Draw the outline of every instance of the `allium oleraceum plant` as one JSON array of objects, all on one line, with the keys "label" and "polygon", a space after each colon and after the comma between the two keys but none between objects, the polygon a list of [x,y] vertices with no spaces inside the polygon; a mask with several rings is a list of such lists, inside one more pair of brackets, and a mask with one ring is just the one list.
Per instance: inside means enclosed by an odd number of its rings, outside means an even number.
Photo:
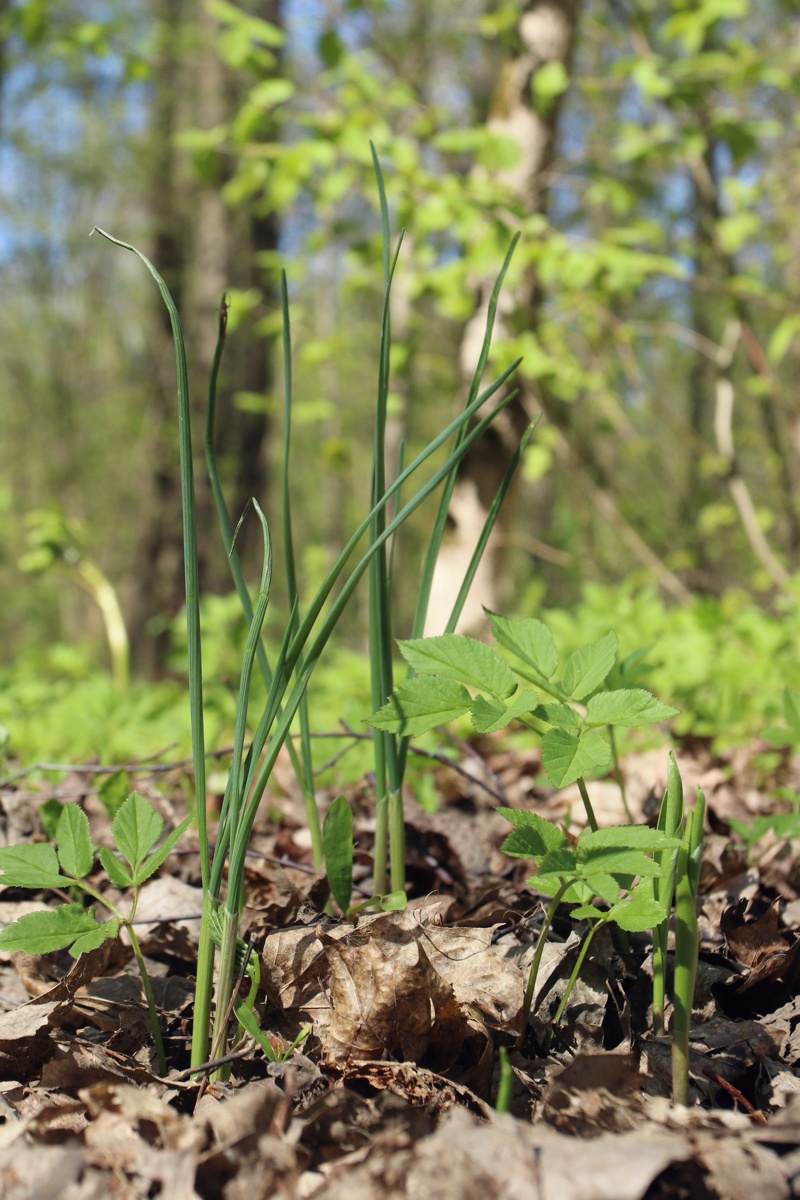
[{"label": "allium oleraceum plant", "polygon": [[[285,279],[283,284],[285,413],[283,510],[285,579],[291,610],[274,664],[268,663],[259,637],[269,606],[273,570],[271,542],[266,518],[254,500],[253,507],[263,531],[264,563],[257,597],[253,603],[242,577],[213,452],[215,389],[225,335],[224,301],[209,388],[205,451],[223,537],[249,628],[240,681],[232,763],[225,791],[215,845],[211,844],[206,814],[205,751],[197,547],[189,393],[185,350],[179,315],[162,277],[141,251],[98,229],[102,237],[139,257],[154,278],[170,315],[176,355],[185,574],[189,688],[200,868],[204,900],[198,956],[191,1061],[197,1067],[226,1057],[233,1018],[271,1054],[253,1013],[257,970],[237,932],[245,897],[245,858],[255,818],[281,748],[288,743],[304,793],[317,863],[325,850],[334,858],[331,875],[339,903],[346,908],[349,901],[348,862],[352,864],[352,832],[342,805],[337,805],[325,832],[321,831],[314,801],[304,700],[310,678],[341,615],[364,574],[370,573],[370,653],[376,707],[392,694],[392,620],[390,565],[392,540],[407,518],[436,490],[441,496],[421,575],[414,632],[423,629],[432,578],[458,464],[514,396],[510,391],[490,405],[519,365],[517,361],[482,389],[498,297],[517,239],[512,243],[491,297],[483,346],[463,411],[386,487],[384,472],[384,436],[389,383],[391,286],[401,243],[391,253],[386,198],[379,166],[374,158],[382,212],[384,287],[376,400],[376,428],[371,506],[303,612],[295,576],[288,497],[291,397],[291,347]],[[47,844],[0,849],[3,884],[37,889],[75,887],[113,913],[110,920],[99,920],[92,909],[75,902],[12,924],[0,933],[0,948],[70,949],[76,955],[128,928],[150,1008],[160,1070],[167,1068],[157,1015],[132,924],[139,887],[165,859],[189,821],[185,822],[155,851],[163,821],[144,798],[134,793],[120,808],[111,830],[119,857],[106,847],[98,856],[112,884],[132,890],[133,910],[127,917],[108,904],[93,882],[96,856],[85,817],[76,806],[65,806],[56,830],[57,850]],[[375,863],[376,902],[389,906],[404,902],[403,815],[401,793],[407,739],[380,730],[376,734],[377,821]],[[489,513],[448,627],[453,627],[521,453],[521,446]],[[246,748],[251,678],[256,665],[267,683],[268,695]],[[419,468],[444,446],[444,459],[422,486],[413,482]],[[238,994],[243,973],[252,983],[246,1003]],[[385,898],[387,853],[391,861],[392,894]],[[291,741],[295,719],[299,719],[299,754]],[[367,542],[353,566],[347,566],[363,537]],[[216,951],[219,955],[216,990],[213,983]]]}]

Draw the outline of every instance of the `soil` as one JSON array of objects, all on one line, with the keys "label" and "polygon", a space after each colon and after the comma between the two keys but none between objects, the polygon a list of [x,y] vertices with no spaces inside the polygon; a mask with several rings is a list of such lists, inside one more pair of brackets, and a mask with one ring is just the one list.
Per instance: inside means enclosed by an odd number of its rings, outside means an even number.
[{"label": "soil", "polygon": [[[313,869],[301,802],[287,762],[280,765],[251,843],[243,931],[260,963],[259,1023],[279,1055],[308,1026],[306,1040],[285,1062],[273,1062],[247,1037],[232,1052],[230,1081],[212,1083],[210,1070],[188,1071],[195,958],[201,905],[198,856],[190,834],[141,893],[136,923],[161,1015],[170,1072],[159,1078],[140,984],[129,947],[116,941],[73,961],[68,955],[0,955],[0,1195],[4,1200],[166,1197],[170,1200],[264,1200],[268,1197],[363,1200],[661,1200],[669,1197],[774,1200],[800,1195],[800,822],[762,820],[792,810],[800,782],[800,761],[757,744],[720,756],[696,740],[676,749],[687,798],[701,784],[708,803],[699,903],[700,961],[692,1024],[690,1105],[671,1105],[671,1039],[653,1034],[650,935],[613,936],[607,926],[594,940],[560,1024],[553,1020],[586,930],[561,909],[540,968],[531,1020],[521,1029],[524,986],[545,904],[530,883],[530,867],[499,850],[510,828],[497,805],[530,809],[577,834],[583,813],[577,789],[556,792],[541,774],[538,752],[497,739],[465,747],[460,763],[435,767],[439,809],[431,814],[406,797],[407,909],[363,914],[351,922],[326,914],[327,880]],[[87,767],[35,788],[24,776],[0,786],[0,842],[42,841],[41,806],[50,799],[79,801],[89,817],[95,844],[110,845],[110,820],[99,797],[100,769]],[[667,754],[663,748],[630,755],[621,763],[628,807],[635,821],[653,823],[666,782]],[[372,894],[374,812],[368,781],[348,791],[356,820],[355,899]],[[132,783],[174,826],[182,818],[183,767],[131,773]],[[618,783],[601,779],[589,787],[600,826],[627,821]],[[0,888],[0,923],[65,898]],[[510,1092],[506,1112],[496,1112],[502,1061]],[[99,871],[93,884],[116,902],[119,897]],[[738,833],[758,821],[759,840]]]}]

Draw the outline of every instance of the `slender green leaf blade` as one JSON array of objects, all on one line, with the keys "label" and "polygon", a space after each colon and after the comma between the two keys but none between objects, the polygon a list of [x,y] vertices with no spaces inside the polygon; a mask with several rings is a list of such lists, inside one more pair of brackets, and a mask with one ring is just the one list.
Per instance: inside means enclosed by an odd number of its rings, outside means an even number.
[{"label": "slender green leaf blade", "polygon": [[353,817],[351,808],[346,798],[341,795],[334,799],[325,817],[322,834],[325,867],[331,894],[342,912],[346,915],[350,906],[352,891],[353,859]]},{"label": "slender green leaf blade", "polygon": [[165,861],[194,819],[193,814],[178,825],[169,835],[154,853],[149,856],[133,873],[133,882],[138,886],[152,876],[155,872]]},{"label": "slender green leaf blade", "polygon": [[588,700],[585,722],[588,726],[610,725],[628,727],[637,727],[669,719],[677,714],[678,710],[659,701],[644,689],[617,689],[619,690],[597,693]]},{"label": "slender green leaf blade", "polygon": [[62,809],[57,828],[56,837],[59,862],[64,873],[80,880],[91,873],[94,860],[94,849],[92,845],[88,819],[84,811],[75,803],[66,803]]},{"label": "slender green leaf blade", "polygon": [[618,646],[616,635],[612,631],[602,639],[579,648],[571,654],[566,663],[561,681],[562,688],[568,697],[575,700],[581,700],[597,689],[613,667],[616,657]]},{"label": "slender green leaf blade", "polygon": [[95,949],[108,940],[116,938],[118,934],[120,923],[119,919],[115,918],[97,926],[94,930],[84,934],[75,941],[69,949],[71,957],[77,958],[82,954]]},{"label": "slender green leaf blade", "polygon": [[261,1029],[254,1013],[241,998],[237,998],[234,1002],[234,1013],[240,1025],[257,1043],[271,1062],[277,1062],[281,1061],[265,1033]]},{"label": "slender green leaf blade", "polygon": [[0,885],[38,889],[43,888],[56,888],[68,885],[74,881],[60,873],[58,859],[55,849],[50,844],[36,843],[37,844],[13,846],[0,849]]},{"label": "slender green leaf blade", "polygon": [[164,822],[162,817],[144,797],[134,791],[120,808],[112,824],[112,833],[116,847],[124,856],[134,870],[140,865],[160,837]]},{"label": "slender green leaf blade", "polygon": [[496,811],[514,826],[514,830],[506,839],[502,847],[502,852],[510,856],[536,860],[552,851],[556,851],[565,846],[567,839],[562,830],[537,814],[525,810],[500,807]]},{"label": "slender green leaf blade", "polygon": [[133,885],[133,877],[125,864],[107,846],[99,849],[99,859],[110,880],[116,887],[124,890]]},{"label": "slender green leaf blade", "polygon": [[93,932],[99,927],[92,907],[85,911],[80,904],[65,904],[55,909],[25,914],[0,932],[0,950],[11,952],[21,951],[32,954],[45,954],[68,947],[82,935]]},{"label": "slender green leaf blade", "polygon": [[534,690],[524,689],[514,696],[507,706],[499,700],[478,695],[472,702],[470,710],[471,719],[476,732],[483,733],[495,732],[505,727],[514,720],[530,713],[538,706],[538,695]]},{"label": "slender green leaf blade", "polygon": [[399,685],[385,705],[374,714],[370,722],[374,727],[392,733],[413,736],[455,719],[469,711],[471,698],[465,688],[455,681],[433,676],[416,676]]},{"label": "slender green leaf blade", "polygon": [[532,618],[505,618],[493,613],[487,612],[494,637],[498,644],[533,669],[545,679],[550,679],[557,668],[559,659],[554,640],[549,630],[542,622]]},{"label": "slender green leaf blade", "polygon": [[546,733],[542,741],[542,761],[546,772],[554,786],[561,788],[569,785],[585,774],[606,769],[610,762],[610,748],[604,736],[597,731],[592,731],[580,738],[576,738],[568,731],[561,729],[552,729]]},{"label": "slender green leaf blade", "polygon": [[800,739],[800,694],[787,688],[783,692],[783,713],[789,727],[795,738]]},{"label": "slender green leaf blade", "polygon": [[401,652],[412,668],[419,674],[429,674],[452,679],[500,698],[506,698],[513,694],[517,686],[517,679],[507,665],[490,647],[475,639],[454,634],[444,634],[439,636],[401,641],[399,645]]}]

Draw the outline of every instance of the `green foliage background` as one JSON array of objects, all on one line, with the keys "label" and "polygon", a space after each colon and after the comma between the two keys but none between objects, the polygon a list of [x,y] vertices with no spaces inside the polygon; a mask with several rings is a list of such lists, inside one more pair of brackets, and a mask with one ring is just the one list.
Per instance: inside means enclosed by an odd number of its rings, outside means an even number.
[{"label": "green foliage background", "polygon": [[[223,386],[230,440],[220,451],[231,495],[255,486],[268,517],[276,497],[279,396],[271,376],[279,314],[274,291],[279,266],[289,270],[297,354],[294,507],[304,592],[308,595],[367,502],[379,282],[379,231],[368,141],[374,141],[385,170],[394,226],[406,229],[394,326],[392,418],[410,453],[461,404],[463,343],[484,277],[495,272],[515,231],[521,231],[494,366],[524,355],[524,403],[545,415],[524,459],[524,484],[511,505],[502,558],[504,610],[543,617],[564,651],[616,627],[624,652],[652,642],[649,688],[684,711],[675,728],[734,741],[778,717],[783,686],[797,687],[797,585],[800,545],[797,379],[800,325],[800,248],[795,219],[800,171],[800,7],[795,0],[587,0],[575,6],[567,57],[531,59],[524,23],[540,6],[532,2],[336,0],[325,6],[280,2],[110,0],[79,4],[16,0],[0,16],[0,143],[7,167],[0,195],[6,233],[0,243],[6,300],[0,315],[0,715],[20,759],[89,756],[115,761],[185,741],[178,594],[159,556],[159,589],[146,571],[148,540],[174,501],[163,481],[177,474],[169,345],[154,300],[134,264],[85,239],[95,222],[148,249],[175,292],[185,317],[197,409],[215,323],[197,271],[208,261],[208,289],[230,288],[230,353]],[[56,569],[36,577],[21,573],[26,513],[54,505],[84,524],[87,552],[116,586],[132,628],[135,662],[161,678],[156,689],[136,680],[123,700],[106,677],[102,628],[92,603]],[[212,520],[202,544],[211,740],[229,731],[242,632]],[[310,699],[329,727],[331,711],[356,725],[368,715],[368,686],[357,654],[364,649],[365,600],[356,600],[329,668]],[[507,118],[522,105],[553,128],[553,150],[534,190],[510,182],[526,148]],[[412,611],[417,547],[413,527],[397,554],[398,593]],[[256,428],[263,439],[254,483],[242,477],[240,448]],[[243,359],[245,344],[263,361],[254,376]],[[208,258],[209,229],[226,250]]]}]

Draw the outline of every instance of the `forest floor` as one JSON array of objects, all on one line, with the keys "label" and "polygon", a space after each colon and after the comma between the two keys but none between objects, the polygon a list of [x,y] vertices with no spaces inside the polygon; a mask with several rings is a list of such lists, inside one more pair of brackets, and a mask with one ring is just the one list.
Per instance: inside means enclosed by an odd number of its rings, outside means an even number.
[{"label": "forest floor", "polygon": [[[313,869],[299,797],[286,766],[253,838],[244,929],[262,963],[261,1023],[278,1049],[310,1024],[306,1043],[284,1064],[271,1063],[247,1040],[237,1049],[229,1084],[186,1072],[201,894],[191,833],[141,893],[136,922],[162,1015],[170,1074],[155,1075],[147,1015],[130,950],[117,941],[82,957],[0,955],[0,1195],[5,1200],[88,1200],[160,1196],[168,1200],[265,1200],[268,1196],[340,1200],[661,1200],[666,1198],[776,1200],[800,1193],[800,842],[768,834],[748,848],[732,833],[731,820],[747,823],[788,807],[774,795],[800,793],[800,762],[784,756],[768,787],[759,776],[758,744],[717,758],[703,744],[685,745],[677,754],[688,800],[701,783],[708,803],[699,913],[701,950],[692,1034],[690,1107],[671,1107],[670,1041],[652,1034],[652,970],[646,935],[634,935],[624,956],[605,931],[596,937],[558,1030],[551,1023],[580,944],[565,909],[546,950],[530,1025],[518,1046],[524,983],[544,905],[526,883],[531,866],[499,852],[510,825],[496,812],[498,804],[529,808],[577,832],[582,812],[576,789],[559,792],[541,785],[539,754],[490,741],[436,772],[441,809],[431,816],[409,799],[406,814],[409,905],[406,911],[361,916],[354,925],[325,915],[326,883]],[[6,845],[43,838],[38,809],[48,798],[79,800],[90,819],[94,843],[110,845],[110,823],[91,772],[77,770],[51,789],[19,780],[0,789],[0,828]],[[622,763],[629,805],[636,821],[653,821],[667,779],[664,749],[627,756]],[[373,811],[366,782],[348,796],[356,812],[356,872],[369,896]],[[137,776],[135,786],[175,825],[182,815],[181,778]],[[590,787],[599,826],[626,821],[616,783],[600,781]],[[494,1112],[500,1046],[507,1048],[514,1077],[509,1113]],[[0,923],[42,906],[43,899],[0,888]]]}]

